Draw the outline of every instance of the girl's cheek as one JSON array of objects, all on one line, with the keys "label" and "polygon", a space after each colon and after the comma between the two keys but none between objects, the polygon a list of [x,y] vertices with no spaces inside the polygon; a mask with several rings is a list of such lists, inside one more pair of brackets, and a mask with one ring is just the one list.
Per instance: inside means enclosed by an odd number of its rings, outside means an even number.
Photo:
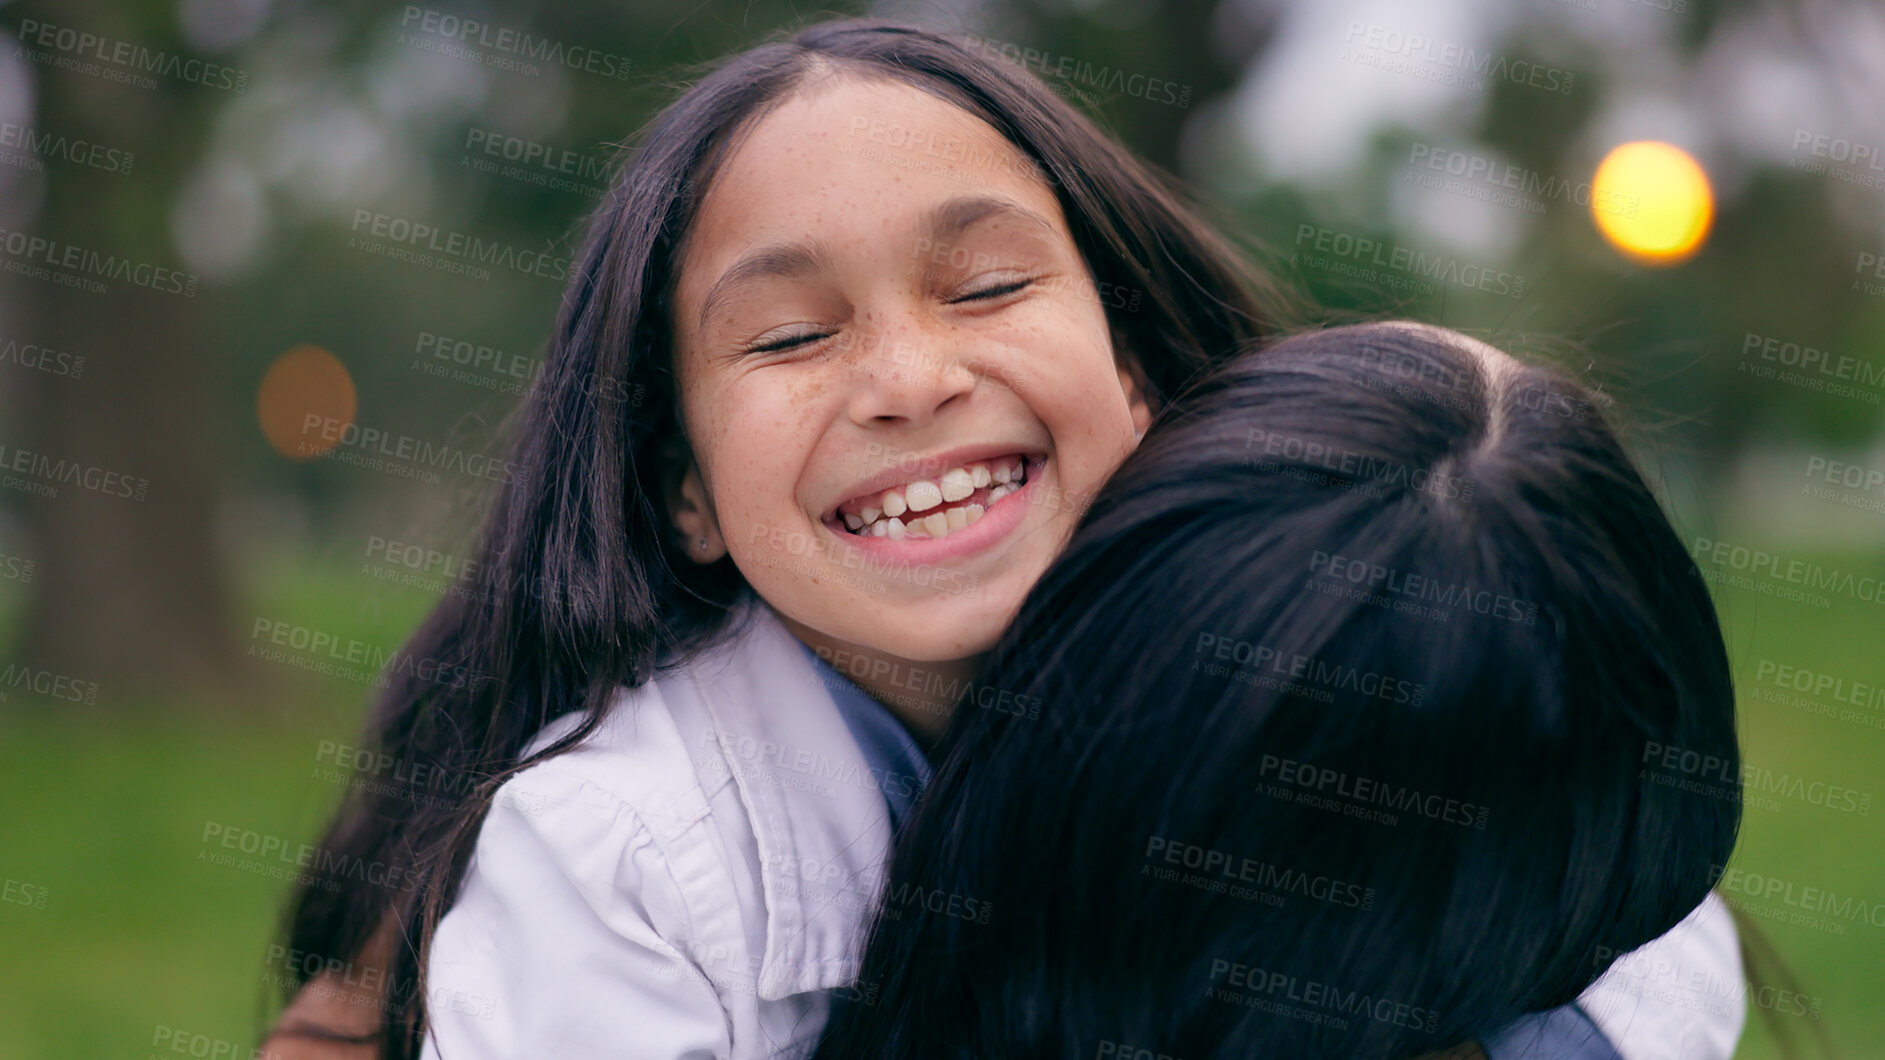
[{"label": "girl's cheek", "polygon": [[748,405],[732,411],[722,435],[715,461],[721,472],[716,483],[716,508],[725,527],[735,534],[766,531],[771,527],[795,522],[792,513],[797,510],[796,484],[804,479],[820,436],[809,410],[800,409],[797,417],[789,406],[759,408]]}]

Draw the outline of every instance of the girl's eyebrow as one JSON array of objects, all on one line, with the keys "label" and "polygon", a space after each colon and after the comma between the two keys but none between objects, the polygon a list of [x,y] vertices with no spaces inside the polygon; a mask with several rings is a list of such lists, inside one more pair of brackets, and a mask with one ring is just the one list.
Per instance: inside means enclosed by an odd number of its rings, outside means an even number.
[{"label": "girl's eyebrow", "polygon": [[790,277],[828,269],[832,260],[828,245],[821,239],[808,244],[792,243],[763,246],[746,254],[720,276],[703,300],[700,315],[699,328],[705,331],[712,309],[736,289],[766,277]]},{"label": "girl's eyebrow", "polygon": [[1022,221],[1048,235],[1057,235],[1057,230],[1053,224],[1039,214],[1010,199],[986,195],[952,197],[928,211],[924,220],[929,238],[939,242],[955,237],[982,220],[999,217]]},{"label": "girl's eyebrow", "polygon": [[[704,331],[713,308],[736,289],[763,278],[799,276],[829,268],[833,260],[828,243],[816,239],[810,243],[788,243],[768,245],[745,254],[718,278],[702,302],[699,326]],[[994,217],[1018,220],[1051,236],[1058,233],[1054,225],[1039,214],[1008,198],[985,195],[951,197],[925,213],[923,224],[929,246],[945,244],[976,224]]]}]

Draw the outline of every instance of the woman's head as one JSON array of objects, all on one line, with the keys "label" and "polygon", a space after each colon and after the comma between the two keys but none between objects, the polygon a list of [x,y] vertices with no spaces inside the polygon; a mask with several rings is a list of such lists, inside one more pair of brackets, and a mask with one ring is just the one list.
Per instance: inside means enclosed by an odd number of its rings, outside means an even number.
[{"label": "woman's head", "polygon": [[[964,706],[951,729],[946,760],[900,848],[862,979],[879,1001],[842,1010],[824,1056],[1095,1055],[1105,1040],[1179,1057],[1270,1055],[1412,1057],[1491,1033],[1519,1015],[1572,1001],[1615,957],[1667,931],[1702,900],[1734,842],[1739,772],[1728,664],[1709,595],[1656,501],[1582,387],[1453,332],[1398,322],[1305,333],[1229,363],[1169,407],[1103,491],[988,660],[985,685],[1041,704],[1038,720]],[[984,925],[899,900],[911,892],[969,895],[994,910]],[[1721,763],[1712,785],[1658,766],[1668,747]]]}]

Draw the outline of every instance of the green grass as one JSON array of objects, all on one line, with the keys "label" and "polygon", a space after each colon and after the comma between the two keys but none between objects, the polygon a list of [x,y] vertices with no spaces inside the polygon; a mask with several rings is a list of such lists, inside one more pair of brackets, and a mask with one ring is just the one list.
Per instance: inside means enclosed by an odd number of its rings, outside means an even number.
[{"label": "green grass", "polygon": [[18,815],[10,822],[4,874],[46,889],[45,909],[6,907],[0,914],[8,960],[0,963],[0,994],[15,1008],[6,1037],[22,1057],[144,1056],[160,1025],[245,1043],[259,1011],[263,949],[284,892],[278,881],[198,861],[206,822],[224,822],[276,835],[308,837],[319,816],[311,811],[327,794],[308,782],[316,735],[283,725],[238,724],[180,716],[154,705],[141,716],[98,721],[48,714],[37,718],[7,717],[0,743],[0,790]]},{"label": "green grass", "polygon": [[[1717,593],[1740,693],[1742,747],[1746,762],[1778,779],[1787,776],[1853,790],[1855,802],[1875,796],[1867,812],[1859,813],[1782,796],[1750,797],[1732,867],[1795,884],[1796,889],[1817,888],[1876,907],[1868,919],[1822,914],[1817,918],[1843,926],[1843,933],[1765,919],[1757,922],[1799,979],[1802,992],[1821,1001],[1820,1020],[1843,1057],[1885,1056],[1885,1015],[1875,999],[1885,952],[1885,873],[1885,769],[1885,710],[1849,707],[1866,722],[1830,717],[1763,700],[1755,693],[1774,684],[1756,679],[1762,661],[1799,667],[1878,687],[1885,684],[1885,606],[1834,595],[1830,609],[1765,598],[1739,589]],[[1880,577],[1880,558],[1874,555],[1796,557]],[[1776,1057],[1771,1038],[1752,1013],[1740,1056]],[[1787,1014],[1780,1021],[1796,1039],[1813,1034],[1812,1020]],[[1779,898],[1768,900],[1730,891],[1734,897],[1783,914],[1794,909]]]},{"label": "green grass", "polygon": [[[0,877],[33,888],[34,904],[0,903],[0,1055],[40,1058],[175,1055],[153,1045],[162,1027],[224,1043],[244,1057],[269,1016],[265,960],[289,886],[285,881],[206,860],[219,847],[203,839],[208,825],[250,830],[295,844],[313,841],[342,789],[317,775],[321,740],[345,740],[355,732],[370,690],[361,682],[262,665],[255,700],[216,707],[158,702],[79,708],[15,693],[0,711],[0,806],[6,807]],[[390,590],[353,571],[284,567],[256,581],[253,601],[234,614],[238,642],[245,644],[259,615],[386,646],[395,645],[436,598]]]},{"label": "green grass", "polygon": [[[160,1027],[249,1046],[266,1018],[264,959],[288,885],[280,880],[202,861],[204,825],[213,822],[311,842],[340,789],[316,776],[318,742],[349,735],[366,701],[364,685],[296,671],[282,677],[292,695],[218,712],[159,702],[96,712],[14,700],[0,711],[0,806],[5,806],[0,878],[46,890],[44,908],[0,901],[0,1053],[34,1058],[170,1055],[152,1046]],[[1840,598],[1826,611],[1728,589],[1721,596],[1725,626],[1744,694],[1764,658],[1885,685],[1877,647],[1885,641],[1885,608]],[[1885,858],[1879,857],[1881,804],[1864,817],[1781,797],[1779,811],[1750,808],[1734,865],[1871,901],[1885,901]],[[1845,1057],[1885,1055],[1885,1014],[1874,1004],[1885,929],[1849,922],[1844,935],[1765,921],[1762,927],[1821,1006],[1821,1018]],[[1743,694],[1743,738],[1750,765],[1870,792],[1884,786],[1885,730],[1765,703]],[[298,566],[259,580],[239,637],[255,615],[275,616],[380,644],[393,645],[436,598],[375,583],[354,571],[321,571]],[[1751,1019],[1741,1056],[1778,1056],[1766,1031]],[[1806,1032],[1809,1021],[1787,1015],[1785,1025]],[[1873,560],[1843,556],[1848,569]]]}]

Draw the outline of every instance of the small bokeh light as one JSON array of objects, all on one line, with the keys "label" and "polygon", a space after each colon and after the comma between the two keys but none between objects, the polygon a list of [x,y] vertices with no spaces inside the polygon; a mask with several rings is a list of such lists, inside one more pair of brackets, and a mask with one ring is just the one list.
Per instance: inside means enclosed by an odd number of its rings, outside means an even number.
[{"label": "small bokeh light", "polygon": [[1707,237],[1714,215],[1713,195],[1706,173],[1695,159],[1678,147],[1657,140],[1625,143],[1611,150],[1597,168],[1592,181],[1592,217],[1606,239],[1629,258],[1643,264],[1660,266],[1677,264],[1695,254]]},{"label": "small bokeh light", "polygon": [[261,380],[257,395],[257,418],[264,437],[275,451],[291,459],[306,460],[321,456],[338,443],[345,428],[352,424],[357,410],[357,394],[351,374],[335,355],[318,345],[306,344],[294,346],[276,358]]}]

